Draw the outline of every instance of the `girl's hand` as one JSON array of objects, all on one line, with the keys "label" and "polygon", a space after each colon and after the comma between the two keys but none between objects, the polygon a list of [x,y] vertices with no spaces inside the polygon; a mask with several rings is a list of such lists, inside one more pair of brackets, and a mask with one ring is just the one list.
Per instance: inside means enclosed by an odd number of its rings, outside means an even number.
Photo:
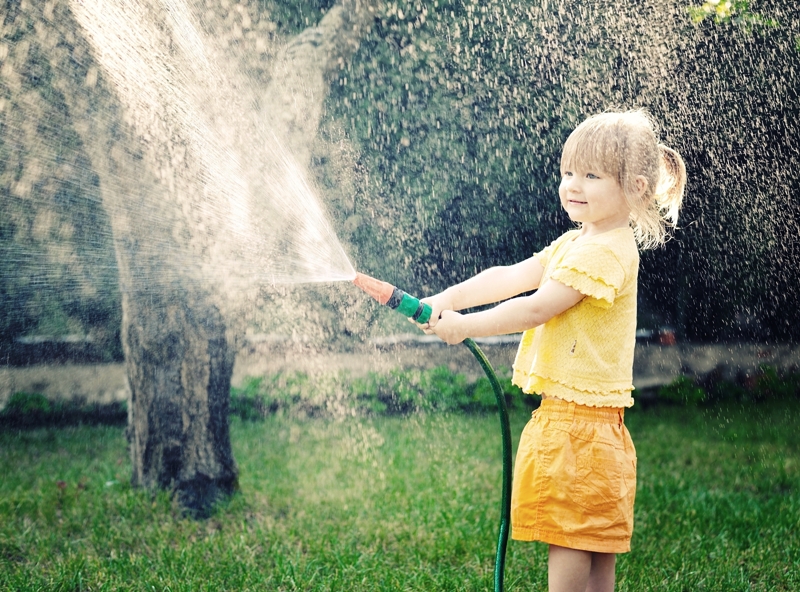
[{"label": "girl's hand", "polygon": [[431,317],[428,321],[428,328],[432,328],[435,327],[445,310],[453,310],[453,301],[443,292],[439,292],[436,296],[432,296],[429,298],[424,298],[419,301],[431,307]]},{"label": "girl's hand", "polygon": [[430,305],[432,311],[429,321],[425,324],[418,324],[421,329],[424,330],[435,327],[438,322],[443,311],[448,310],[452,311],[454,307],[451,299],[445,295],[445,291],[430,297],[419,300],[421,303]]},{"label": "girl's hand", "polygon": [[425,334],[434,334],[451,346],[460,343],[469,336],[466,331],[464,320],[464,316],[457,312],[450,310],[444,310],[441,315],[437,323],[424,330]]}]

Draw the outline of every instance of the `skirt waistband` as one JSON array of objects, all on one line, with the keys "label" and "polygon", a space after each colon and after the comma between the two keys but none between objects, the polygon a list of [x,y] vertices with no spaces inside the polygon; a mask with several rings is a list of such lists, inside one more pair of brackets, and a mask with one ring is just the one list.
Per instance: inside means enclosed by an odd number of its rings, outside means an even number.
[{"label": "skirt waistband", "polygon": [[547,398],[542,400],[537,412],[547,416],[550,420],[571,421],[574,419],[595,423],[622,424],[624,420],[624,408],[600,407],[591,407],[552,398]]}]

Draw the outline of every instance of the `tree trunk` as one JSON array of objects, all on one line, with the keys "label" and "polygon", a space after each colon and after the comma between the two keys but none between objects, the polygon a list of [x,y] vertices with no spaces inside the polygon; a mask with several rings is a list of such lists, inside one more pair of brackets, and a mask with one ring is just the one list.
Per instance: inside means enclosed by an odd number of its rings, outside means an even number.
[{"label": "tree trunk", "polygon": [[175,489],[182,506],[199,515],[206,515],[215,501],[235,490],[237,473],[230,442],[228,424],[229,391],[235,353],[226,335],[226,325],[218,309],[211,303],[190,293],[177,291],[159,301],[156,294],[145,308],[136,304],[148,300],[145,293],[123,296],[124,317],[123,338],[130,384],[129,433],[133,466],[132,484],[149,488]]}]

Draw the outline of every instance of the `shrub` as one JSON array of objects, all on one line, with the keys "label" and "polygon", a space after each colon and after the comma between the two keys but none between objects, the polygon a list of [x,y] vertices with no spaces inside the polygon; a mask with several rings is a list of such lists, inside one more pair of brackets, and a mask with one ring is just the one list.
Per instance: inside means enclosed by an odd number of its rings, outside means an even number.
[{"label": "shrub", "polygon": [[444,365],[428,370],[394,370],[387,374],[370,373],[365,377],[352,380],[344,390],[349,391],[356,402],[359,410],[372,414],[405,414],[417,411],[438,411],[462,409],[469,403],[466,377],[451,371]]},{"label": "shrub", "polygon": [[87,424],[92,425],[100,424],[117,425],[125,423],[127,419],[127,405],[123,402],[115,402],[107,404],[86,404],[83,400],[65,401],[61,400],[51,401],[42,394],[36,393],[17,392],[12,395],[7,405],[0,413],[0,427],[21,428],[29,428],[53,425],[58,426]]},{"label": "shrub", "polygon": [[668,402],[689,406],[695,406],[702,402],[706,399],[706,393],[704,389],[698,386],[692,378],[684,375],[680,375],[670,383],[660,388],[658,392],[658,399]]},{"label": "shrub", "polygon": [[754,378],[752,386],[752,393],[755,398],[760,400],[767,399],[776,399],[787,400],[800,395],[800,374],[793,372],[782,374],[776,368],[766,365],[762,365],[759,372]]},{"label": "shrub", "polygon": [[289,409],[301,402],[306,394],[313,388],[309,386],[310,380],[307,374],[300,372],[291,373],[280,372],[273,375],[247,378],[242,388],[231,387],[230,414],[246,421],[258,420],[276,412]]},{"label": "shrub", "polygon": [[[504,394],[507,407],[512,408],[526,406],[532,408],[538,405],[541,399],[539,395],[530,395],[525,393],[517,386],[512,383],[510,372],[507,368],[498,368],[497,371],[499,383]],[[496,409],[496,400],[492,386],[488,378],[484,376],[479,378],[472,386],[472,396],[474,404],[477,408],[488,411]]]},{"label": "shrub", "polygon": [[706,405],[727,402],[746,402],[770,400],[788,400],[800,396],[800,374],[794,371],[782,372],[768,365],[762,365],[757,373],[740,377],[736,383],[713,376],[707,377],[701,386],[694,379],[682,375],[658,391],[658,400],[690,406],[702,403]]},{"label": "shrub", "polygon": [[[485,376],[470,384],[466,376],[452,371],[444,365],[430,369],[393,370],[387,373],[370,372],[363,376],[352,377],[345,373],[315,377],[300,373],[279,373],[266,377],[248,378],[242,387],[231,389],[230,414],[246,421],[257,420],[277,412],[288,412],[308,415],[331,414],[382,415],[404,415],[417,412],[493,412],[496,408],[496,399],[489,380]],[[507,369],[499,369],[499,379],[508,407],[525,405],[534,406],[537,398],[524,395],[518,387],[512,385]]]},{"label": "shrub", "polygon": [[709,404],[730,401],[739,401],[744,402],[750,400],[751,396],[750,391],[742,385],[726,380],[717,380],[709,383],[707,390],[707,396],[705,403]]},{"label": "shrub", "polygon": [[12,395],[8,403],[3,411],[3,415],[20,415],[31,416],[44,415],[51,412],[52,406],[49,400],[43,394],[35,393],[17,392]]}]

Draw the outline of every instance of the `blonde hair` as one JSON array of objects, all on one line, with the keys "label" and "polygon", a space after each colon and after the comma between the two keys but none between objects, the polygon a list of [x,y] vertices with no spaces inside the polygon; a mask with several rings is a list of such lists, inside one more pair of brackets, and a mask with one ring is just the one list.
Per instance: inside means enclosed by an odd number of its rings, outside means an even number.
[{"label": "blonde hair", "polygon": [[[682,158],[677,152],[658,142],[653,121],[643,109],[624,112],[608,112],[590,117],[582,123],[571,133],[564,146],[561,159],[561,173],[570,170],[595,170],[615,177],[622,189],[631,212],[630,221],[638,244],[643,248],[652,248],[663,244],[667,237],[667,227],[676,227],[686,181],[686,169]],[[640,197],[637,189],[636,180],[640,175],[648,182],[644,192]]]}]

